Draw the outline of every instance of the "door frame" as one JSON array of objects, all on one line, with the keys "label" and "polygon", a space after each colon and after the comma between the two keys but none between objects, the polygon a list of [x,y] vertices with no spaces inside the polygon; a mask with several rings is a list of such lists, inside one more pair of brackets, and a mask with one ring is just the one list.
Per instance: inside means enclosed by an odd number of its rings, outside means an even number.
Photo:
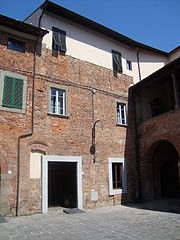
[{"label": "door frame", "polygon": [[46,155],[42,156],[42,213],[44,213],[44,214],[48,212],[48,162],[60,162],[77,163],[77,205],[79,209],[81,209],[83,208],[82,201],[82,157],[80,156],[68,156],[50,155]]}]

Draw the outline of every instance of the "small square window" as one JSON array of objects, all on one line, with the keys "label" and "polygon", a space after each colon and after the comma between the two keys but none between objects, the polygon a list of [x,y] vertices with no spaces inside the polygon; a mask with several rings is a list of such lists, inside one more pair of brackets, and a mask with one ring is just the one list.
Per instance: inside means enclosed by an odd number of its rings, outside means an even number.
[{"label": "small square window", "polygon": [[126,125],[127,125],[127,119],[126,104],[124,103],[116,102],[116,106],[117,118],[117,124]]},{"label": "small square window", "polygon": [[8,38],[8,49],[20,52],[25,52],[25,43],[22,41],[17,40],[12,38]]},{"label": "small square window", "polygon": [[132,62],[128,60],[126,60],[126,63],[127,69],[132,71]]},{"label": "small square window", "polygon": [[109,171],[109,195],[113,195],[120,194],[127,192],[126,179],[126,172],[125,159],[121,158],[110,158],[108,159]]}]

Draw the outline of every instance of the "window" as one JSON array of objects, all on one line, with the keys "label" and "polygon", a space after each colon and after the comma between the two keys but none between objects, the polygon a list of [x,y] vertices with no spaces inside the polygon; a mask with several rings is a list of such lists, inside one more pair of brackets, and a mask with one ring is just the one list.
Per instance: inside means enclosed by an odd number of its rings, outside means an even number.
[{"label": "window", "polygon": [[132,62],[128,60],[126,60],[126,65],[128,70],[132,70]]},{"label": "window", "polygon": [[115,77],[117,77],[117,73],[122,73],[122,66],[121,53],[120,53],[116,51],[112,50],[112,54],[113,68],[113,72]]},{"label": "window", "polygon": [[156,98],[155,97],[151,103],[151,107],[152,117],[157,116],[167,111],[166,105],[164,104],[161,98],[157,97]]},{"label": "window", "polygon": [[126,125],[127,125],[127,117],[126,108],[126,104],[124,103],[116,102],[117,118],[117,124]]},{"label": "window", "polygon": [[113,185],[113,189],[120,189],[118,188],[122,189],[122,176],[123,164],[121,163],[112,163],[112,177]]},{"label": "window", "polygon": [[11,38],[8,38],[8,49],[20,52],[25,52],[25,43],[21,41]]},{"label": "window", "polygon": [[67,49],[66,46],[66,32],[57,28],[53,27],[52,28],[52,49],[56,51],[58,51],[65,54]]},{"label": "window", "polygon": [[17,74],[6,71],[0,71],[0,110],[12,111],[14,112],[25,113],[26,99],[26,91],[27,77]]},{"label": "window", "polygon": [[61,116],[67,116],[68,112],[67,107],[67,99],[68,89],[66,87],[56,84],[54,84],[50,83],[48,89],[48,112],[51,114],[53,114]]},{"label": "window", "polygon": [[4,84],[3,97],[2,106],[5,107],[13,108],[22,109],[22,105],[23,89],[23,81],[22,79],[18,79],[7,76],[5,76],[4,79]]},{"label": "window", "polygon": [[110,158],[108,159],[109,171],[109,195],[114,195],[123,193],[127,192],[126,179],[126,172],[125,159],[121,158]]}]

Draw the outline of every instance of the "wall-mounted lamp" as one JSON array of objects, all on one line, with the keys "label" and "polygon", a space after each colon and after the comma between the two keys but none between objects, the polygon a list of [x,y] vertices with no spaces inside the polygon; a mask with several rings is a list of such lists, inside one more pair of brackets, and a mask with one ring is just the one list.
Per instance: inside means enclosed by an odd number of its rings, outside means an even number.
[{"label": "wall-mounted lamp", "polygon": [[96,156],[95,141],[95,128],[97,123],[100,122],[101,124],[101,128],[103,131],[103,126],[101,121],[99,120],[95,121],[95,123],[93,124],[92,133],[92,144],[90,148],[90,151],[91,155],[94,155],[93,162],[94,164],[96,160]]}]

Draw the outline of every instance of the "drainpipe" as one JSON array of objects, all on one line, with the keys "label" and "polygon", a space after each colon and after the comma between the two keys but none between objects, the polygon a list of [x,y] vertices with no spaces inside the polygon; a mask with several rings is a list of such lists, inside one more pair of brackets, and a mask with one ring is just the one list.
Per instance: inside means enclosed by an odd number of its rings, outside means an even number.
[{"label": "drainpipe", "polygon": [[[38,37],[35,43],[34,60],[33,73],[33,77],[32,94],[32,105],[31,122],[31,128],[30,133],[24,134],[19,136],[18,139],[18,145],[17,162],[17,182],[16,199],[16,216],[18,216],[19,206],[19,197],[20,179],[20,143],[21,139],[23,139],[32,136],[34,132],[34,103],[35,89],[35,85],[36,67],[36,62],[37,50],[37,46],[39,38],[40,37]],[[40,26],[41,21],[43,13],[43,10],[39,19],[38,26],[39,28]]]},{"label": "drainpipe", "polygon": [[141,81],[141,74],[140,67],[139,56],[139,52],[137,52],[137,59],[138,69],[139,77],[139,81]]}]

